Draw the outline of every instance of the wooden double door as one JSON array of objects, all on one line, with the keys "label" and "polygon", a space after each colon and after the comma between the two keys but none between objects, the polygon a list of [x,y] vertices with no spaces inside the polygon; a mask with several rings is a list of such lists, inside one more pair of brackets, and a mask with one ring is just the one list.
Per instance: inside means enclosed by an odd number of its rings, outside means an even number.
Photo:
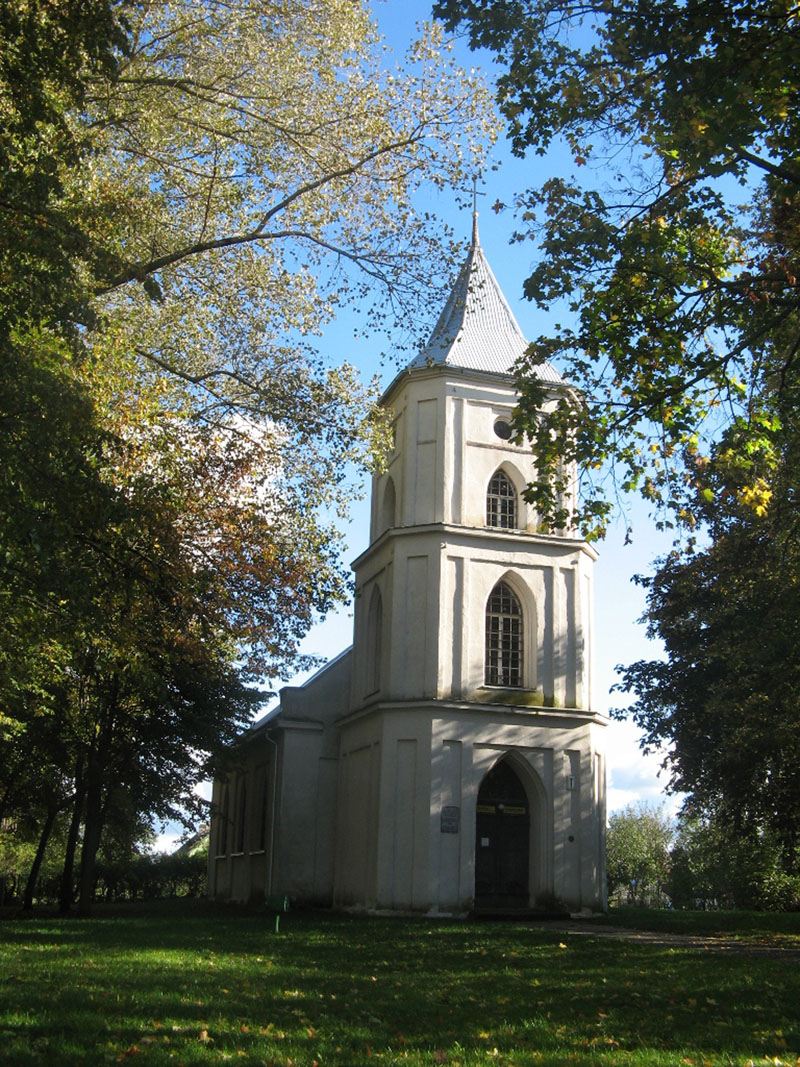
[{"label": "wooden double door", "polygon": [[477,804],[475,859],[475,906],[477,910],[504,910],[525,909],[529,907],[530,812],[528,798],[521,780],[507,761],[501,760],[487,774],[480,787]]}]

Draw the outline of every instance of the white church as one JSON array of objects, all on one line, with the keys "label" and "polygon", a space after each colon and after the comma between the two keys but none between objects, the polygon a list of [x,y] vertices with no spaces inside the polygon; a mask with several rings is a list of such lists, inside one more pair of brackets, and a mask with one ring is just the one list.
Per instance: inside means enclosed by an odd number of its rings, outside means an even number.
[{"label": "white church", "polygon": [[[510,421],[516,400],[512,367],[528,345],[480,248],[475,221],[471,249],[425,350],[394,378],[381,400],[393,417],[393,448],[386,471],[373,479],[369,546],[355,561],[354,644],[301,686],[281,689],[279,706],[248,730],[239,741],[237,771],[214,785],[209,864],[209,896],[249,902],[284,893],[295,903],[348,909],[454,915],[476,912],[510,914],[561,906],[573,911],[605,909],[605,716],[591,709],[592,587],[596,551],[570,531],[544,532],[522,492],[536,477],[535,456],[511,441]],[[556,399],[568,386],[547,363],[538,372]]]}]

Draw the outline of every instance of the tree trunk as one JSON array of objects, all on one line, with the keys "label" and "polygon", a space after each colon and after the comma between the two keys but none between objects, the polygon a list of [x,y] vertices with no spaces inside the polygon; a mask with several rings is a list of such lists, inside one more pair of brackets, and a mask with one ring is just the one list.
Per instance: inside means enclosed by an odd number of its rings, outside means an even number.
[{"label": "tree trunk", "polygon": [[23,899],[22,910],[26,912],[32,910],[33,902],[33,895],[41,866],[58,811],[58,807],[54,805],[49,808],[41,832],[38,847],[28,878]]},{"label": "tree trunk", "polygon": [[90,782],[86,795],[86,809],[84,823],[84,835],[81,853],[81,860],[79,878],[79,889],[78,912],[80,916],[88,916],[91,912],[94,896],[96,865],[96,859],[102,832],[105,812],[103,803],[102,786],[98,776],[95,781]]},{"label": "tree trunk", "polygon": [[82,775],[79,767],[76,776],[76,789],[72,816],[66,841],[64,861],[59,894],[59,911],[63,916],[69,912],[73,901],[73,887],[75,858],[85,796],[85,789],[82,782]]},{"label": "tree trunk", "polygon": [[38,839],[38,844],[26,885],[25,892],[22,897],[22,911],[30,911],[33,907],[33,892],[36,887],[39,872],[42,868],[42,864],[55,820],[55,816],[59,814],[58,806],[54,805],[47,809],[47,816]]}]

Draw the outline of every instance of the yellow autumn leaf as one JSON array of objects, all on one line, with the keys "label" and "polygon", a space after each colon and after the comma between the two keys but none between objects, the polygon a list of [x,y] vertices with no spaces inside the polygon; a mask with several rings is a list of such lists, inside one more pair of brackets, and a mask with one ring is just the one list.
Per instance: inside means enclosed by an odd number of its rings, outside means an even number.
[{"label": "yellow autumn leaf", "polygon": [[752,485],[743,487],[737,494],[737,498],[741,504],[750,509],[758,516],[762,516],[767,513],[772,496],[772,489],[764,478],[758,478]]}]

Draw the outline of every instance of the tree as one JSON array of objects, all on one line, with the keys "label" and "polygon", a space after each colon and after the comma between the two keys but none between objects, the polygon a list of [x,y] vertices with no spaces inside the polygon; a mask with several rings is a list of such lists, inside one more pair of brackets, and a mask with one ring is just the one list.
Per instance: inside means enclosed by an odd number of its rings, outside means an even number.
[{"label": "tree", "polygon": [[[178,4],[157,0],[130,13],[130,45],[114,79],[88,82],[86,109],[74,118],[93,143],[93,165],[74,174],[65,199],[100,248],[96,262],[94,308],[107,327],[88,338],[101,365],[109,374],[113,429],[125,436],[132,425],[157,449],[165,409],[185,421],[230,432],[241,416],[262,428],[248,439],[253,462],[259,460],[274,501],[274,527],[296,520],[282,535],[312,559],[321,544],[338,540],[329,520],[321,537],[318,516],[346,508],[353,492],[343,476],[350,463],[371,462],[384,443],[374,411],[375,388],[364,388],[347,365],[331,369],[316,351],[316,338],[344,302],[364,307],[365,323],[395,333],[400,324],[417,322],[433,285],[448,274],[452,260],[436,221],[414,209],[415,193],[425,183],[458,189],[479,164],[492,121],[482,85],[453,66],[436,30],[430,30],[413,50],[405,69],[388,70],[364,7],[325,0]],[[170,448],[190,438],[171,435]]]},{"label": "tree", "polygon": [[69,811],[62,904],[72,896],[72,862],[82,829],[81,906],[92,896],[96,858],[108,812],[125,808],[166,818],[191,801],[192,787],[253,707],[245,684],[282,676],[299,662],[297,644],[312,620],[347,592],[330,515],[347,503],[343,472],[381,448],[381,429],[373,415],[374,390],[318,356],[313,340],[343,301],[375,292],[373,325],[394,321],[449,264],[435,223],[412,208],[414,192],[425,181],[456,186],[480,156],[491,122],[481,84],[442,61],[435,31],[419,42],[407,71],[388,71],[364,9],[332,1],[126,4],[121,2],[26,0],[0,16],[0,80],[10,102],[0,118],[2,267],[0,410],[3,430],[0,482],[0,594],[9,623],[0,639],[0,801],[12,816],[35,797],[44,816],[39,851],[45,848],[53,811]]},{"label": "tree", "polygon": [[393,330],[397,316],[421,309],[432,284],[449,273],[451,260],[442,255],[442,233],[431,217],[414,211],[414,192],[425,183],[458,188],[480,160],[490,121],[481,84],[454,67],[434,30],[414,48],[406,69],[388,70],[364,7],[325,0],[176,4],[158,0],[131,13],[130,46],[113,81],[89,82],[87,108],[75,120],[92,137],[93,166],[75,175],[67,199],[101,248],[96,271],[97,309],[113,316],[115,332],[143,378],[167,379],[173,391],[169,401],[201,419],[223,421],[231,411],[305,427],[307,447],[322,430],[330,447],[349,420],[333,418],[342,405],[341,389],[335,407],[326,403],[326,382],[311,341],[344,301],[373,305],[374,320]]},{"label": "tree", "polygon": [[728,828],[729,836],[758,841],[766,835],[779,847],[781,867],[788,873],[800,874],[800,724],[796,713],[800,694],[800,663],[797,650],[800,637],[800,545],[797,538],[796,500],[797,464],[792,460],[783,468],[774,505],[758,517],[731,492],[723,512],[718,502],[709,516],[712,544],[685,559],[676,553],[663,560],[653,577],[643,580],[648,592],[646,618],[649,634],[664,642],[665,660],[640,661],[625,668],[620,688],[636,696],[628,713],[642,729],[646,746],[665,746],[671,788],[688,793],[687,811]]},{"label": "tree", "polygon": [[[575,321],[536,341],[520,368],[523,395],[515,426],[533,440],[545,476],[530,494],[546,518],[559,511],[558,461],[573,459],[581,466],[588,496],[576,519],[589,534],[601,534],[612,504],[602,486],[586,484],[593,471],[613,469],[620,485],[671,511],[662,521],[696,527],[698,493],[713,493],[702,474],[722,430],[729,434],[728,460],[740,484],[741,499],[756,509],[767,506],[783,438],[796,432],[800,227],[800,117],[791,104],[800,76],[800,24],[792,2],[739,0],[723,5],[660,0],[590,0],[577,4],[548,0],[439,0],[434,9],[451,27],[466,23],[472,45],[491,48],[505,68],[497,88],[515,151],[543,151],[557,140],[567,145],[578,169],[591,176],[600,167],[608,180],[602,188],[563,175],[519,196],[520,240],[538,232],[544,256],[524,285],[527,296],[543,305],[565,300]],[[532,374],[541,360],[562,357],[568,379],[580,389],[542,415],[543,392]]]},{"label": "tree", "polygon": [[[103,477],[123,485],[156,469],[174,488],[189,477],[197,496],[183,495],[195,551],[213,543],[218,564],[244,589],[243,551],[231,534],[236,528],[259,532],[272,547],[274,563],[260,589],[276,609],[260,617],[276,636],[260,674],[279,675],[296,659],[296,638],[316,611],[344,594],[330,515],[353,495],[343,478],[350,462],[370,462],[382,439],[373,415],[374,389],[362,387],[350,367],[327,368],[311,342],[342,301],[377,291],[374,315],[397,314],[449,268],[436,224],[413,209],[413,192],[424,182],[456,186],[480,155],[492,121],[481,84],[453,67],[433,30],[414,49],[408,70],[389,71],[364,8],[326,0],[285,3],[113,3],[48,5],[28,0],[0,22],[5,41],[3,74],[11,102],[3,137],[9,167],[6,274],[24,293],[7,311],[17,333],[5,336],[17,359],[1,399],[13,451],[38,421],[44,457],[50,428],[65,421],[47,407],[63,386],[84,406],[83,423],[96,427],[80,441],[80,417],[73,429],[76,456],[92,450],[103,431],[127,446],[111,449]],[[9,489],[18,513],[32,459],[19,451],[9,457]],[[17,382],[41,376],[43,364],[52,383],[32,404]],[[35,184],[33,230],[18,195],[24,179]],[[24,289],[39,254],[50,288]],[[244,473],[252,494],[233,498],[226,486]],[[43,476],[41,510],[60,512]]]},{"label": "tree", "polygon": [[642,906],[663,904],[670,870],[670,848],[674,832],[672,822],[662,811],[640,802],[610,816],[607,834],[607,873],[609,898],[619,897],[620,902]]},{"label": "tree", "polygon": [[765,832],[753,837],[742,837],[727,823],[712,816],[699,818],[682,815],[679,819],[675,841],[672,851],[668,892],[674,907],[703,908],[741,908],[761,910],[796,911],[800,906],[800,875],[787,873],[781,845],[771,833]]},{"label": "tree", "polygon": [[[72,128],[71,115],[85,107],[88,76],[113,78],[117,56],[127,44],[118,6],[107,0],[64,0],[59,4],[22,0],[0,5],[0,261],[0,560],[0,599],[6,624],[0,637],[0,738],[20,737],[23,702],[45,698],[45,682],[64,665],[59,653],[55,605],[69,599],[72,573],[65,574],[59,546],[73,541],[83,507],[91,509],[98,483],[97,467],[104,440],[95,417],[95,405],[75,363],[80,347],[74,326],[89,319],[90,290],[84,280],[89,237],[70,222],[64,203],[66,175],[86,162],[87,144]],[[8,802],[8,788],[0,797],[0,812]]]},{"label": "tree", "polygon": [[[187,536],[182,500],[165,479],[135,475],[122,485],[100,481],[84,488],[79,511],[80,523],[70,529],[51,561],[59,573],[58,591],[69,598],[53,600],[47,581],[40,595],[40,610],[48,615],[38,632],[47,634],[51,647],[38,649],[36,672],[27,679],[12,671],[6,687],[17,695],[2,743],[4,808],[12,813],[38,806],[47,813],[39,848],[43,850],[56,813],[71,809],[72,821],[67,843],[64,905],[72,887],[71,866],[79,828],[82,823],[81,894],[83,911],[90,903],[94,880],[94,861],[108,810],[120,805],[123,795],[136,812],[167,819],[192,808],[193,786],[209,773],[209,762],[243,725],[259,695],[244,688],[247,665],[237,664],[240,645],[271,609],[263,589],[270,589],[275,546],[261,546],[262,526],[237,532],[236,546],[250,557],[250,566],[240,585],[233,581],[219,558],[227,543],[208,545]],[[254,662],[271,639],[252,637]],[[125,465],[117,462],[111,469],[118,477]],[[316,591],[326,596],[324,583]]]},{"label": "tree", "polygon": [[[205,465],[215,471],[203,490],[205,541],[221,544],[220,532],[261,521],[281,561],[293,545],[291,590],[312,590],[287,608],[286,570],[274,567],[272,595],[284,599],[269,621],[275,627],[272,658],[261,671],[279,675],[296,657],[295,632],[282,619],[309,623],[301,604],[343,594],[330,513],[346,506],[352,490],[344,484],[349,463],[371,462],[382,441],[372,407],[374,388],[364,388],[348,366],[326,367],[311,341],[345,299],[362,301],[372,291],[376,319],[402,313],[406,321],[415,321],[408,301],[424,307],[427,289],[449,267],[439,231],[411,205],[423,182],[455,187],[481,157],[491,118],[481,83],[452,67],[434,30],[419,41],[407,71],[388,69],[365,10],[358,3],[68,3],[56,10],[30,0],[0,25],[15,61],[3,68],[11,100],[20,101],[4,132],[12,178],[35,180],[49,243],[19,223],[25,216],[19,196],[2,218],[8,223],[7,275],[27,294],[14,304],[18,338],[9,338],[22,362],[32,346],[32,329],[54,348],[68,340],[75,347],[60,354],[97,424],[131,446],[121,478],[129,477],[134,462],[141,470],[193,471],[196,486],[205,448],[236,440],[236,457],[263,499],[233,502],[220,491],[218,456]],[[48,292],[23,289],[41,250],[56,249],[40,272],[53,282]],[[27,410],[24,396],[1,396],[3,415],[12,422]],[[264,517],[263,496],[271,497],[269,532],[261,519],[248,518],[248,506]],[[62,53],[49,69],[50,35]],[[21,55],[44,56],[26,68]]]}]

